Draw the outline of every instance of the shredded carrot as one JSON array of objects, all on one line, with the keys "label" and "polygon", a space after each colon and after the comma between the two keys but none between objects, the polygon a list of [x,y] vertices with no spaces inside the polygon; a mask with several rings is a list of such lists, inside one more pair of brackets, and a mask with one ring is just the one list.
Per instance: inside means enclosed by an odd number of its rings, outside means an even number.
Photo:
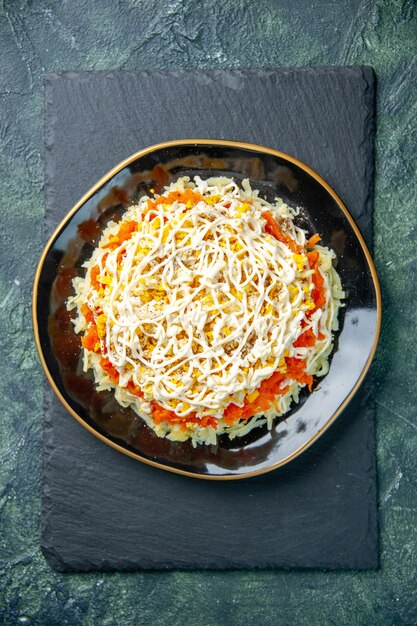
[{"label": "shredded carrot", "polygon": [[313,376],[305,374],[305,362],[299,359],[291,357],[286,357],[285,359],[287,368],[286,377],[294,380],[299,383],[308,385],[309,390],[312,391],[313,380]]},{"label": "shredded carrot", "polygon": [[107,358],[103,357],[100,360],[100,364],[101,366],[106,372],[111,381],[117,383],[119,379],[119,374],[118,372]]},{"label": "shredded carrot", "polygon": [[156,424],[160,424],[166,422],[173,424],[178,423],[182,429],[187,429],[187,423],[197,423],[204,427],[210,426],[214,428],[217,426],[217,419],[211,416],[205,416],[201,418],[196,417],[195,411],[185,416],[179,416],[174,412],[164,408],[156,402],[152,402],[151,407],[153,418]]},{"label": "shredded carrot", "polygon": [[325,338],[325,337],[320,331],[317,337],[316,336],[311,328],[309,328],[302,333],[293,344],[294,347],[313,347],[316,343],[317,340],[321,340]]},{"label": "shredded carrot", "polygon": [[129,381],[126,387],[127,390],[134,395],[138,397],[143,397],[143,394],[139,387],[136,386],[133,382],[134,381]]},{"label": "shredded carrot", "polygon": [[87,303],[84,303],[81,307],[81,312],[84,316],[88,324],[90,324],[94,323],[94,316],[93,312],[89,307]]},{"label": "shredded carrot", "polygon": [[281,388],[281,384],[287,376],[279,372],[275,372],[271,377],[263,381],[258,389],[259,395],[253,402],[249,402],[246,397],[243,407],[239,407],[233,403],[229,404],[224,413],[224,417],[226,424],[230,426],[240,419],[247,419],[256,414],[269,410],[274,404],[277,395],[282,395],[286,393],[288,387]]},{"label": "shredded carrot", "polygon": [[313,274],[312,279],[314,285],[314,289],[312,291],[312,297],[315,304],[316,305],[316,309],[321,308],[325,305],[326,299],[324,289],[324,279],[317,267],[315,274]]},{"label": "shredded carrot", "polygon": [[82,337],[81,342],[83,347],[93,352],[99,352],[100,340],[98,336],[97,330],[95,325],[91,325],[88,329],[86,334]]},{"label": "shredded carrot", "polygon": [[177,201],[186,205],[189,201],[194,205],[203,199],[201,195],[191,189],[187,189],[183,192],[177,191],[173,191],[159,197],[154,200],[148,200],[148,210],[154,209],[156,207],[161,204],[170,205]]},{"label": "shredded carrot", "polygon": [[317,251],[310,251],[307,255],[310,267],[314,272],[311,276],[314,287],[311,294],[313,301],[315,305],[314,309],[310,310],[308,316],[310,316],[318,309],[323,307],[326,302],[326,298],[324,286],[324,279],[319,268],[319,255]]},{"label": "shredded carrot", "polygon": [[157,403],[153,401],[151,403],[151,408],[155,423],[158,424],[165,421],[169,421],[177,417],[175,413],[166,409]]},{"label": "shredded carrot", "polygon": [[319,257],[319,253],[316,251],[312,251],[307,253],[308,261],[311,268],[313,269],[316,264],[317,264]]},{"label": "shredded carrot", "polygon": [[225,421],[228,426],[232,425],[242,417],[244,411],[244,407],[239,407],[233,403],[230,403],[224,412],[224,417]]},{"label": "shredded carrot", "polygon": [[137,222],[132,220],[133,221],[128,221],[123,223],[120,228],[117,235],[121,243],[126,240],[130,238],[133,233],[137,231],[138,227],[138,223]]},{"label": "shredded carrot", "polygon": [[108,243],[103,246],[103,248],[107,248],[113,250],[120,246],[124,242],[131,238],[132,234],[138,230],[138,223],[133,220],[122,223],[118,232]]},{"label": "shredded carrot", "polygon": [[317,233],[310,237],[306,243],[306,246],[311,248],[321,240],[321,236]]},{"label": "shredded carrot", "polygon": [[100,269],[98,265],[96,265],[91,269],[90,276],[91,285],[93,289],[98,290],[101,286],[97,278],[100,273]]},{"label": "shredded carrot", "polygon": [[293,344],[294,347],[312,347],[315,345],[316,341],[316,337],[314,333],[311,328],[303,332],[297,339]]},{"label": "shredded carrot", "polygon": [[283,232],[279,227],[272,215],[269,211],[262,212],[262,215],[267,223],[265,227],[265,232],[275,237],[279,241],[283,242],[293,253],[301,254],[303,251],[302,247],[293,240],[288,234]]},{"label": "shredded carrot", "polygon": [[210,416],[204,416],[201,418],[199,418],[194,415],[190,414],[182,418],[183,422],[180,422],[180,425],[183,430],[187,430],[187,424],[194,423],[198,424],[203,427],[209,427],[216,428],[218,420],[214,417]]}]

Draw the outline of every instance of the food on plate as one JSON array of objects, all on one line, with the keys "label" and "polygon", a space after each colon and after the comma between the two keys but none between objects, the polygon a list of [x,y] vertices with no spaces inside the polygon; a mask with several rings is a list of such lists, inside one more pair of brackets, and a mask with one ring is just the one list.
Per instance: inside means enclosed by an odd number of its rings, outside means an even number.
[{"label": "food on plate", "polygon": [[299,212],[278,198],[271,204],[245,180],[240,185],[231,178],[190,179],[184,175],[158,195],[152,190],[127,210],[119,222],[109,222],[89,261],[85,263],[86,276],[73,279],[74,293],[67,301],[68,310],[76,309],[75,330],[82,337],[84,370],[93,370],[97,390],[113,390],[117,401],[124,407],[131,406],[157,435],[176,441],[191,439],[193,444],[215,444],[218,435],[243,436],[266,422],[270,429],[276,417],[287,413],[304,387],[312,392],[315,379],[327,373],[344,292],[334,266],[335,252],[319,244],[319,234],[310,236],[294,223]]}]

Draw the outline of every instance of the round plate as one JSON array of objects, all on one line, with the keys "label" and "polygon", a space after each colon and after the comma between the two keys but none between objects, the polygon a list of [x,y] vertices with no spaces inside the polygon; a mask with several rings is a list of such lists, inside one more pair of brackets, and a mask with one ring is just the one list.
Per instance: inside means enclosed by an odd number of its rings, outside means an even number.
[{"label": "round plate", "polygon": [[[218,140],[182,140],[152,146],[133,155],[115,167],[84,195],[58,227],[47,244],[37,268],[33,296],[33,317],[35,338],[41,361],[52,388],[66,409],[90,432],[117,450],[145,463],[170,471],[200,478],[221,479],[237,479],[264,473],[287,463],[306,449],[330,426],[356,392],[368,369],[375,351],[379,335],[381,307],[378,281],[371,257],[357,226],[339,198],[324,180],[308,167],[290,156],[262,146]],[[80,338],[74,333],[70,315],[64,305],[72,290],[72,278],[83,273],[82,265],[90,256],[109,220],[117,220],[129,206],[152,188],[160,192],[165,185],[184,175],[205,177],[223,175],[237,179],[249,178],[254,189],[259,189],[271,202],[276,196],[301,209],[297,222],[310,233],[319,232],[323,243],[336,251],[339,271],[347,296],[346,305],[340,312],[340,330],[337,335],[329,373],[321,380],[313,393],[303,394],[299,403],[269,431],[265,427],[253,430],[247,437],[231,441],[221,436],[216,446],[192,446],[190,442],[180,443],[158,438],[132,410],[123,408],[114,400],[112,393],[95,391],[91,372],[82,373]]]}]

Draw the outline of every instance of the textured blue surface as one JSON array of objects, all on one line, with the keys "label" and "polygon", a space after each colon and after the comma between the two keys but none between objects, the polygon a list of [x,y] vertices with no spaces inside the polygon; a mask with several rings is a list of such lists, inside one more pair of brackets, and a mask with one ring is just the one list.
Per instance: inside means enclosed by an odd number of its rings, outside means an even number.
[{"label": "textured blue surface", "polygon": [[[416,276],[416,131],[417,9],[414,0],[364,0],[360,2],[243,0],[162,2],[123,0],[40,2],[0,1],[0,193],[2,198],[0,303],[2,356],[5,364],[0,382],[3,404],[0,444],[0,620],[5,624],[73,625],[164,624],[174,625],[285,624],[413,624],[416,610],[416,554],[412,536],[416,499],[416,382],[415,293],[410,287]],[[42,246],[43,172],[42,76],[46,71],[194,67],[265,67],[325,64],[367,64],[374,67],[378,78],[375,210],[375,258],[383,289],[384,315],[382,338],[373,370],[377,381],[377,429],[381,539],[381,569],[376,572],[349,573],[281,572],[60,575],[49,570],[39,550],[42,376],[32,339],[30,313],[31,279]]]}]

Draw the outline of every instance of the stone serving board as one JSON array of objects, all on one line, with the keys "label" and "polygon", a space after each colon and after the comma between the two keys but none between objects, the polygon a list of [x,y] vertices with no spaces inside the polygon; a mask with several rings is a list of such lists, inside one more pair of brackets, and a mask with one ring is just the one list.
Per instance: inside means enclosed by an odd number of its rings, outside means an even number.
[{"label": "stone serving board", "polygon": [[[42,550],[50,566],[61,571],[166,569],[289,568],[365,569],[378,567],[378,545],[372,387],[369,377],[349,406],[318,442],[292,463],[269,474],[241,481],[209,482],[171,474],[144,465],[121,454],[91,436],[62,407],[49,388],[45,390]],[[259,143],[286,152],[305,162],[322,175],[342,198],[371,245],[374,111],[374,76],[371,68],[341,67],[234,71],[159,71],[68,73],[48,75],[45,81],[45,195],[46,201],[45,234],[46,238],[83,193],[115,164],[135,151],[157,142],[185,138],[221,138]]]}]

